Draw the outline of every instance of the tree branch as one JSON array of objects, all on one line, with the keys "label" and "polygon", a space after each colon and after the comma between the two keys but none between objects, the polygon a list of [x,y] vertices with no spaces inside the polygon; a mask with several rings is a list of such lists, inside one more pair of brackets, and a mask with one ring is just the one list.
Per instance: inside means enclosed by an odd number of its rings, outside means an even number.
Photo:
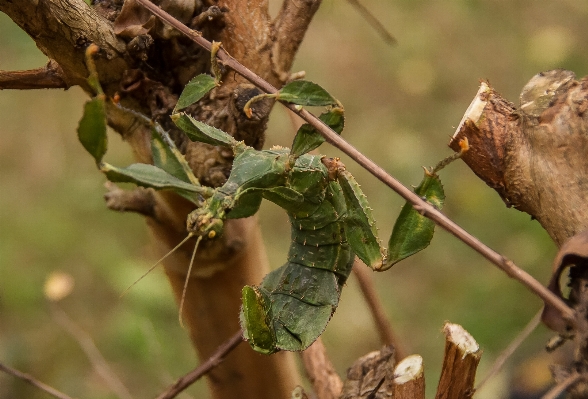
[{"label": "tree branch", "polygon": [[[311,113],[292,104],[286,106],[315,128],[331,144],[349,156],[360,165],[406,200],[418,207],[422,214],[430,219],[469,246],[501,269],[509,276],[517,280],[538,296],[545,302],[550,304],[562,314],[565,319],[574,320],[574,311],[570,308],[560,299],[524,270],[516,266],[513,262],[490,248],[446,216],[432,205],[422,199],[351,145]],[[275,94],[278,90],[268,82],[263,79],[241,64],[225,51],[221,49],[217,54],[218,60],[269,94]],[[156,15],[206,49],[210,51],[211,43],[147,0],[136,0]]]},{"label": "tree branch", "polygon": [[76,340],[80,347],[86,355],[97,374],[101,377],[108,387],[121,399],[132,399],[132,396],[122,382],[110,367],[105,359],[96,346],[90,335],[78,326],[74,321],[70,319],[64,311],[55,305],[51,306],[51,313],[53,318],[70,336]]},{"label": "tree branch", "polygon": [[34,386],[58,399],[74,399],[69,396],[39,381],[30,375],[9,367],[1,363],[0,364],[0,370],[17,378],[21,379]]},{"label": "tree branch", "polygon": [[59,88],[68,89],[69,87],[66,82],[62,69],[54,60],[49,60],[47,64],[43,67],[31,70],[21,71],[0,71],[0,90],[7,89],[16,89],[20,90],[35,89],[42,89]]},{"label": "tree branch", "polygon": [[[86,91],[91,91],[86,81],[87,73],[85,65],[84,53],[86,46],[90,43],[94,43],[100,47],[103,55],[97,63],[101,81],[105,84],[107,93],[111,94],[116,91],[123,72],[128,67],[123,58],[126,48],[124,42],[115,35],[109,22],[96,13],[91,7],[82,0],[24,0],[16,2],[7,0],[0,0],[0,11],[5,13],[31,37],[42,52],[57,63],[62,69],[63,73],[62,77],[67,87],[78,85],[82,86]],[[117,85],[110,88],[110,84]]]},{"label": "tree branch", "polygon": [[289,74],[294,58],[307,30],[310,23],[323,0],[284,0],[280,11],[274,22],[273,32],[274,40],[271,51],[272,69],[274,73],[283,84],[289,79]]},{"label": "tree branch", "polygon": [[366,265],[356,257],[353,267],[353,271],[358,281],[362,293],[374,320],[381,342],[386,345],[392,345],[396,353],[396,357],[401,359],[407,356],[407,350],[401,345],[399,340],[392,328],[389,320],[375,289],[373,281]]},{"label": "tree branch", "polygon": [[221,363],[227,355],[241,343],[243,342],[242,332],[238,331],[220,346],[217,349],[208,359],[191,372],[180,378],[156,398],[159,399],[171,399],[175,397],[184,390]]}]

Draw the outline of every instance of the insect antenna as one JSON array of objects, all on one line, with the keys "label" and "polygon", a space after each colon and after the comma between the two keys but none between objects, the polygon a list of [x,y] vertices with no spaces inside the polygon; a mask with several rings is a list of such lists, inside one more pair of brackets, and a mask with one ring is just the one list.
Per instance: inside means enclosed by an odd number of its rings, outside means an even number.
[{"label": "insect antenna", "polygon": [[199,244],[203,236],[198,236],[192,255],[186,277],[183,289],[179,307],[179,322],[183,329],[183,317],[182,319],[183,311],[183,307],[188,284],[191,273],[191,271]]},{"label": "insect antenna", "polygon": [[140,277],[136,280],[127,288],[123,291],[120,297],[122,297],[135,285],[145,277],[159,265],[163,261],[169,256],[177,250],[186,242],[196,234],[190,232],[187,237],[186,237],[177,245],[160,259],[153,265]]}]

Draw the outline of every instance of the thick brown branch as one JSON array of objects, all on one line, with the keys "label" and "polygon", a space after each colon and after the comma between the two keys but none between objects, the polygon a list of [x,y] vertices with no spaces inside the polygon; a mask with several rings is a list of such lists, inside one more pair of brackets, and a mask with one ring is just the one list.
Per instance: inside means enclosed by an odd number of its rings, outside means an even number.
[{"label": "thick brown branch", "polygon": [[67,87],[80,84],[84,89],[89,90],[86,80],[87,74],[84,59],[84,50],[89,43],[94,43],[101,48],[102,54],[97,65],[101,81],[107,86],[110,82],[117,87],[106,87],[107,93],[111,94],[116,90],[123,72],[128,67],[122,57],[126,50],[124,42],[116,37],[109,22],[100,16],[83,0],[26,0],[18,1],[0,0],[0,11],[4,12],[28,34],[34,39],[36,44],[43,53],[57,62],[62,69],[63,73],[62,77]]},{"label": "thick brown branch", "polygon": [[304,37],[310,23],[322,0],[284,0],[280,12],[274,22],[274,41],[271,51],[272,69],[277,78],[283,83],[287,81],[289,77],[289,72],[298,49]]},{"label": "thick brown branch", "polygon": [[243,340],[241,331],[240,330],[226,341],[204,362],[192,371],[179,379],[165,391],[156,398],[159,399],[170,399],[175,397],[184,390],[203,376],[210,372],[214,368],[220,364],[228,354],[240,344]]},{"label": "thick brown branch", "polygon": [[42,89],[59,88],[68,89],[69,87],[66,82],[61,67],[53,60],[49,60],[47,64],[43,67],[31,70],[19,71],[0,71],[0,90],[7,89],[16,89],[20,90],[35,89]]},{"label": "thick brown branch", "polygon": [[519,110],[483,82],[449,145],[456,150],[459,139],[467,137],[473,149],[464,155],[464,161],[483,180],[498,192],[507,205],[528,213],[537,219],[559,246],[567,239],[588,228],[588,209],[584,206],[588,184],[588,165],[586,155],[588,151],[588,78],[576,81],[573,72],[562,70],[555,70],[538,74],[529,81],[521,93]]}]

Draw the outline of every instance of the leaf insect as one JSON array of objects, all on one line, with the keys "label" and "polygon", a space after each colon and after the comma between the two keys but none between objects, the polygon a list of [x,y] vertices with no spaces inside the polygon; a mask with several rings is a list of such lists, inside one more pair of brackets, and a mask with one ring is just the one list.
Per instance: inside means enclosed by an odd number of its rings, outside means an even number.
[{"label": "leaf insect", "polygon": [[[341,290],[349,276],[355,255],[375,271],[385,270],[398,261],[426,247],[432,237],[432,226],[420,222],[423,217],[413,208],[405,210],[408,216],[398,218],[389,246],[401,248],[392,257],[380,246],[372,213],[358,183],[338,159],[308,154],[325,140],[311,125],[305,124],[298,131],[291,149],[278,147],[259,151],[236,140],[228,134],[180,112],[172,114],[172,120],[191,140],[231,148],[234,154],[232,170],[226,183],[217,189],[201,186],[165,131],[141,114],[135,115],[151,125],[153,133],[152,145],[154,165],[134,164],[124,168],[115,167],[103,161],[107,147],[104,117],[104,95],[98,90],[98,96],[89,102],[78,131],[81,143],[94,156],[97,166],[112,182],[129,182],[156,189],[172,189],[198,206],[187,218],[188,236],[170,252],[167,256],[193,237],[198,238],[190,263],[191,270],[199,241],[215,239],[223,233],[224,220],[247,217],[255,214],[264,198],[275,203],[287,212],[291,226],[291,243],[285,264],[269,273],[258,286],[245,286],[242,290],[241,324],[244,336],[255,351],[269,355],[280,350],[299,351],[306,349],[320,336],[338,305]],[[319,118],[339,134],[344,128],[343,109],[338,102],[319,86],[311,82],[295,81],[283,88],[275,97],[294,104],[332,107]],[[417,189],[418,193],[440,209],[444,196],[435,170],[425,172],[425,179]],[[191,81],[189,103],[199,101],[214,85],[210,78],[200,77]],[[187,283],[186,279],[180,307],[180,322]],[[418,240],[416,249],[408,245],[408,253],[404,243]]]}]

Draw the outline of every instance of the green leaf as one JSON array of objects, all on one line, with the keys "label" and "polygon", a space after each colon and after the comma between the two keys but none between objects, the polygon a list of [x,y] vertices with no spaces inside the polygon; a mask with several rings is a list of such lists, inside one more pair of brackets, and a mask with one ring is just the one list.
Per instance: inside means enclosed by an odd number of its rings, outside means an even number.
[{"label": "green leaf", "polygon": [[151,149],[152,150],[153,162],[155,166],[162,169],[173,176],[187,183],[191,183],[190,179],[183,166],[174,153],[166,144],[157,132],[153,128],[152,132]]},{"label": "green leaf", "polygon": [[[319,147],[326,139],[313,127],[309,124],[304,124],[299,129],[296,135],[292,146],[291,155],[298,157]],[[341,134],[344,127],[344,110],[340,107],[336,107],[320,115],[319,119],[322,121],[338,134]]]},{"label": "green leaf", "polygon": [[[394,226],[388,245],[388,258],[384,270],[392,266],[402,260],[422,250],[428,246],[433,237],[435,225],[433,221],[420,214],[409,201],[403,207],[399,216]],[[445,197],[444,190],[438,175],[429,173],[425,171],[425,175],[420,185],[415,189],[415,193],[440,210],[443,205]]]},{"label": "green leaf", "polygon": [[335,105],[337,104],[337,100],[333,98],[330,94],[319,85],[309,81],[295,80],[284,86],[278,93],[277,99],[285,102],[305,106],[322,106]]},{"label": "green leaf", "polygon": [[97,97],[85,103],[84,109],[84,113],[78,127],[78,138],[84,147],[94,158],[97,164],[101,162],[107,150],[106,115],[104,100],[102,97]]},{"label": "green leaf", "polygon": [[133,183],[140,186],[161,190],[168,189],[177,193],[195,203],[199,203],[199,194],[204,195],[209,194],[204,191],[210,189],[193,185],[185,182],[175,177],[163,170],[153,165],[139,163],[130,165],[125,168],[119,168],[107,163],[102,163],[99,167],[110,181],[122,183]]},{"label": "green leaf", "polygon": [[198,121],[184,113],[179,113],[171,116],[172,119],[175,124],[186,133],[190,140],[214,145],[231,146],[237,143],[237,141],[233,137],[219,129],[208,125],[202,122]]},{"label": "green leaf", "polygon": [[175,113],[195,103],[205,96],[206,94],[216,86],[214,78],[206,74],[200,74],[190,80],[183,90],[173,111]]}]

